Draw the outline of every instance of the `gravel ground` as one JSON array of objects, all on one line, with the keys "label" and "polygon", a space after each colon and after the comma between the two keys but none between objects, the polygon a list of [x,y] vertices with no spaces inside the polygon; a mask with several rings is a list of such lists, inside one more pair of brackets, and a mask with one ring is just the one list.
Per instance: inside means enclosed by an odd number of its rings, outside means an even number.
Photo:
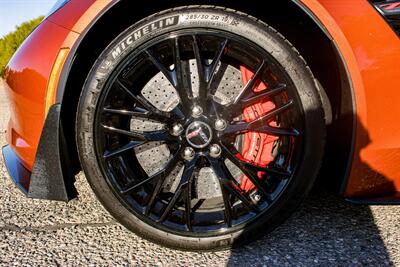
[{"label": "gravel ground", "polygon": [[[387,266],[400,265],[400,232],[397,228],[400,224],[400,206],[353,206],[334,196],[313,194],[288,221],[268,236],[247,246],[237,250],[209,253],[192,253],[171,250],[146,241],[131,233],[121,226],[106,212],[95,198],[87,184],[83,174],[78,175],[76,185],[79,192],[79,198],[68,203],[64,203],[27,199],[18,190],[11,181],[6,171],[3,158],[0,156],[0,266],[69,266],[92,265],[107,266],[111,265],[124,266],[129,265],[174,266],[318,266]],[[9,114],[4,92],[0,85],[0,146],[5,145],[5,129]]]}]

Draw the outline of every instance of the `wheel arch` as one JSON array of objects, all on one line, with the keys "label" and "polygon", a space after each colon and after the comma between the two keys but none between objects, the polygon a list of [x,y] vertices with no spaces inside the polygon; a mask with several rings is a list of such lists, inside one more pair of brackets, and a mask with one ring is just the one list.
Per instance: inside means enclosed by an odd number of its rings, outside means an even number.
[{"label": "wheel arch", "polygon": [[[350,169],[354,149],[356,116],[355,105],[355,99],[352,82],[345,58],[331,33],[325,24],[318,17],[313,10],[320,7],[315,0],[271,1],[272,8],[267,11],[263,10],[256,1],[246,5],[242,3],[223,0],[212,1],[219,6],[226,6],[254,16],[270,25],[277,30],[296,47],[304,58],[322,86],[321,98],[332,107],[332,121],[328,122],[327,151],[320,177],[317,181],[317,184],[333,186],[338,192],[340,186],[344,189]],[[57,101],[61,103],[61,121],[65,134],[73,169],[76,173],[81,169],[77,154],[75,138],[75,116],[80,93],[88,72],[102,50],[120,33],[130,25],[152,14],[167,9],[182,5],[182,1],[166,1],[157,5],[135,6],[133,2],[128,0],[121,0],[107,6],[86,28],[77,42],[71,50],[70,56],[63,69],[61,78],[57,90]],[[126,16],[120,15],[128,12],[134,8],[134,15]],[[200,4],[209,4],[211,1],[203,0]],[[192,0],[184,3],[191,4]],[[317,47],[319,54],[315,53]]]}]

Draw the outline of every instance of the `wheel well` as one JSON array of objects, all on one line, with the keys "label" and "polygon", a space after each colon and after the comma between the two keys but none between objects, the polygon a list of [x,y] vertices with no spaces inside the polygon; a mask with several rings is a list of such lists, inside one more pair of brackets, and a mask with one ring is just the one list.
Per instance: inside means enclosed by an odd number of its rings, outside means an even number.
[{"label": "wheel well", "polygon": [[[268,2],[269,8],[265,9],[259,2],[250,0],[246,5],[238,1],[217,0],[211,1],[196,1],[196,4],[214,4],[234,9],[251,15],[265,22],[277,30],[296,47],[304,58],[323,88],[330,103],[332,120],[328,125],[327,146],[321,174],[317,184],[333,188],[337,191],[346,174],[350,157],[353,138],[353,96],[349,79],[346,74],[346,69],[339,53],[330,39],[310,16],[298,6],[291,1],[274,0]],[[160,11],[185,4],[192,4],[193,1],[165,1],[159,2],[155,5],[137,5],[131,0],[121,0],[102,16],[87,33],[76,51],[70,72],[67,79],[62,102],[61,120],[64,128],[70,155],[73,160],[73,168],[76,172],[80,170],[75,141],[75,115],[80,94],[87,75],[98,56],[113,39],[130,25],[147,16]]]}]

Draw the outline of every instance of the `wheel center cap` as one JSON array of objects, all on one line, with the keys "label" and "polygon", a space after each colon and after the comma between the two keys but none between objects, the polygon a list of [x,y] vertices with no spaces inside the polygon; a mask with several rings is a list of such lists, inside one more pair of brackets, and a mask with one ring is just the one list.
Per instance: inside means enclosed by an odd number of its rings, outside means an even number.
[{"label": "wheel center cap", "polygon": [[212,139],[212,131],[211,127],[207,124],[203,122],[199,121],[194,121],[187,127],[186,132],[186,138],[189,144],[194,147],[197,148],[202,148],[210,144],[210,143]]}]

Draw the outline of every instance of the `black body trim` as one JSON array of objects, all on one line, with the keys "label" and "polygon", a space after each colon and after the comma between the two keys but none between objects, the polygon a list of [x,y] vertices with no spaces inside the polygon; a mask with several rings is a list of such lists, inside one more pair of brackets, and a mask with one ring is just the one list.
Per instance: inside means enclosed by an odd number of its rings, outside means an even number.
[{"label": "black body trim", "polygon": [[64,135],[60,121],[60,116],[61,104],[54,104],[49,110],[41,136],[32,172],[30,184],[28,193],[28,197],[33,198],[64,201],[66,202],[77,196],[77,193],[74,184],[75,177],[68,166],[71,166],[69,159]]},{"label": "black body trim", "polygon": [[400,192],[393,195],[390,195],[381,197],[361,198],[346,198],[345,200],[350,203],[354,204],[363,205],[400,205]]},{"label": "black body trim", "polygon": [[9,145],[2,147],[3,159],[4,157],[6,167],[9,174],[12,180],[21,191],[26,195],[28,194],[31,172],[23,165],[20,159],[12,149],[10,145]]}]

